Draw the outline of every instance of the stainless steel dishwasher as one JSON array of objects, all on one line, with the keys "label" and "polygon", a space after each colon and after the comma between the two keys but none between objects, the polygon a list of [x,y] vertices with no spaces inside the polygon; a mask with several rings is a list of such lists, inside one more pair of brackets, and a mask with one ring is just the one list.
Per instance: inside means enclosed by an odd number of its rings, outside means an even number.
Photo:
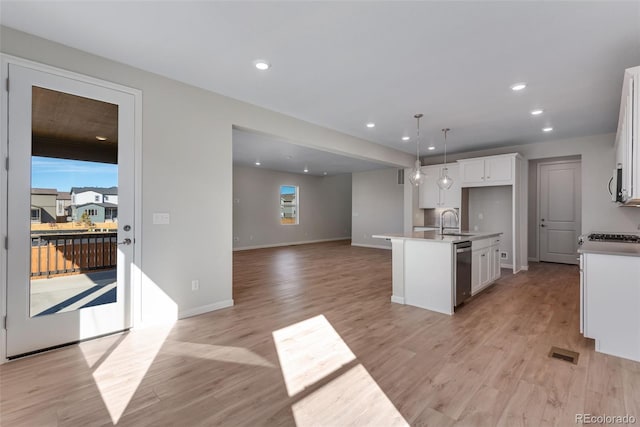
[{"label": "stainless steel dishwasher", "polygon": [[454,243],[454,258],[455,268],[454,273],[455,295],[454,306],[457,307],[471,296],[472,256],[472,250],[470,241]]}]

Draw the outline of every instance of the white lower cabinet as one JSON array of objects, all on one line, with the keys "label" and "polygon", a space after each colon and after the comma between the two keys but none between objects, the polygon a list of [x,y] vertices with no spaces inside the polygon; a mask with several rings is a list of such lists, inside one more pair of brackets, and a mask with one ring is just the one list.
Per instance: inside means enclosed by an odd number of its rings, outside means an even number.
[{"label": "white lower cabinet", "polygon": [[494,281],[501,277],[500,260],[500,255],[499,240],[498,243],[492,244],[490,254],[490,262],[492,271],[491,276]]},{"label": "white lower cabinet", "polygon": [[639,284],[640,270],[640,257],[634,256],[610,255],[594,253],[582,253],[581,260],[581,328],[584,336],[595,339],[595,350],[604,353],[640,362],[640,288]]},{"label": "white lower cabinet", "polygon": [[492,238],[472,241],[472,287],[471,291],[473,295],[485,288],[491,284],[500,277],[499,242],[500,238]]}]

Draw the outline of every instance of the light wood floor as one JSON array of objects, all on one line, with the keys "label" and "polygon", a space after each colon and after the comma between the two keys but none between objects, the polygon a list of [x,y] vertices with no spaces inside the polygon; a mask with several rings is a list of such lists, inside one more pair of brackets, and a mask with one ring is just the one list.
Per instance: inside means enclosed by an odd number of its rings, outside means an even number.
[{"label": "light wood floor", "polygon": [[[578,314],[579,278],[576,266],[533,263],[528,272],[505,276],[450,317],[413,307],[391,304],[391,255],[389,251],[352,247],[343,241],[319,244],[238,252],[234,254],[234,307],[180,321],[171,327],[147,329],[87,342],[1,366],[0,424],[4,426],[107,425],[300,425],[413,425],[456,426],[575,425],[575,413],[640,416],[640,363],[594,353],[594,342],[579,335]],[[577,365],[547,357],[552,344],[581,353]]]}]

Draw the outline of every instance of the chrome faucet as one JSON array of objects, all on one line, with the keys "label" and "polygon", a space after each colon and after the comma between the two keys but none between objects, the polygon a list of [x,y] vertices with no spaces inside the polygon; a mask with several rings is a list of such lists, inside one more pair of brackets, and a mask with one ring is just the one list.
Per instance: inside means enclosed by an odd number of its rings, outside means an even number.
[{"label": "chrome faucet", "polygon": [[440,214],[440,235],[444,234],[444,218],[447,213],[453,213],[457,224],[459,234],[461,231],[461,225],[459,215],[457,210],[451,208],[443,210]]}]

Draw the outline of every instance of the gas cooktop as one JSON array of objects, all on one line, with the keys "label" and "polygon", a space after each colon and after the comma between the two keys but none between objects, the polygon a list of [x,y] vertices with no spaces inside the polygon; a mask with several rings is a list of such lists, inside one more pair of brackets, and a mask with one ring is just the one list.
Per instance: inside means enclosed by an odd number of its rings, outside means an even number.
[{"label": "gas cooktop", "polygon": [[592,233],[587,236],[587,241],[608,242],[631,243],[640,243],[640,235],[628,234],[601,233],[600,233]]}]

